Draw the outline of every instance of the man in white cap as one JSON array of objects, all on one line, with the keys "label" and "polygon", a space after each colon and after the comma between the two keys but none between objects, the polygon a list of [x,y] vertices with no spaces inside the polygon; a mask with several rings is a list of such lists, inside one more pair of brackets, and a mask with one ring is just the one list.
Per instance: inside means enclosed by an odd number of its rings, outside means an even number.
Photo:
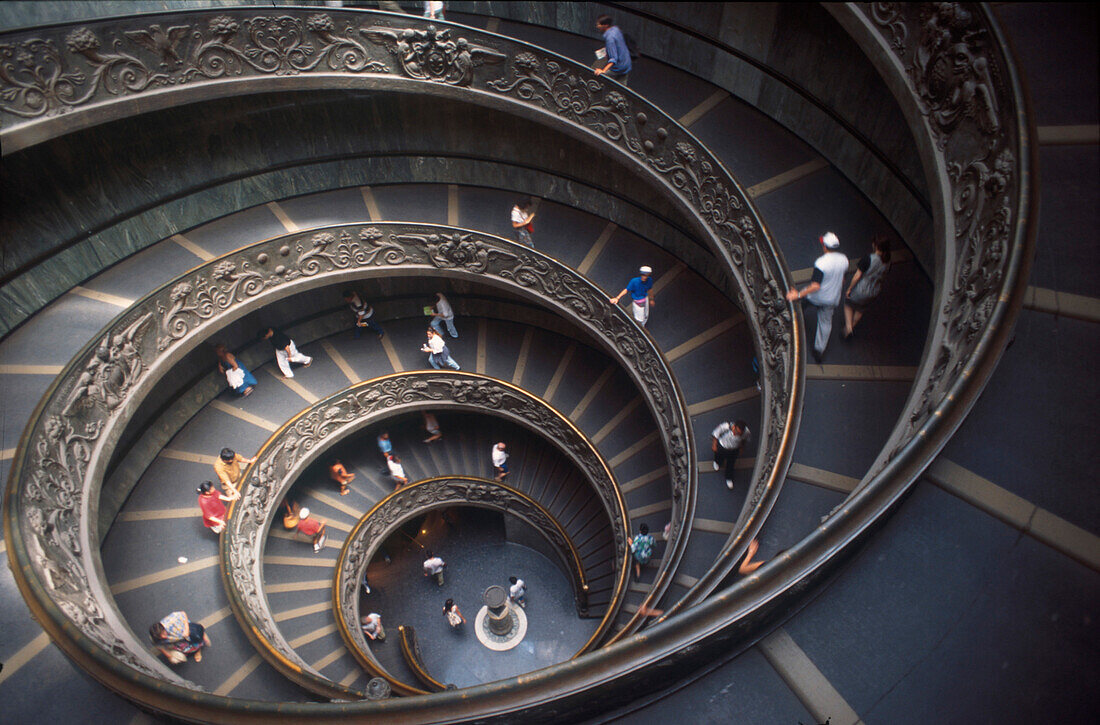
[{"label": "man in white cap", "polygon": [[818,365],[822,363],[831,332],[834,311],[841,301],[844,277],[848,269],[849,262],[846,256],[839,251],[839,239],[833,232],[826,232],[819,240],[824,253],[815,261],[810,285],[801,290],[793,289],[788,292],[786,298],[790,301],[805,299],[817,308],[817,326],[813,351],[814,357]]},{"label": "man in white cap", "polygon": [[653,286],[652,269],[648,266],[642,266],[639,270],[639,276],[631,279],[623,290],[616,296],[609,299],[612,304],[617,304],[622,297],[629,293],[631,297],[634,318],[640,325],[645,326],[649,315],[649,309],[654,303],[653,296],[648,293]]}]

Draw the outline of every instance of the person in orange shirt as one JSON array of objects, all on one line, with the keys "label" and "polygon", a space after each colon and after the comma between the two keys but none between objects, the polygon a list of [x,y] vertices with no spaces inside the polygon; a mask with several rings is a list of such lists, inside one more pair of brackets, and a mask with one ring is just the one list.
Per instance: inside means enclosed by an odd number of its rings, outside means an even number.
[{"label": "person in orange shirt", "polygon": [[329,467],[330,478],[339,484],[340,488],[339,492],[341,496],[349,494],[349,489],[348,484],[355,478],[355,474],[348,472],[340,460],[336,458]]},{"label": "person in orange shirt", "polygon": [[215,472],[226,494],[233,500],[239,497],[239,487],[242,470],[242,464],[250,464],[255,462],[255,458],[245,458],[229,448],[223,448],[218,459],[213,465]]}]

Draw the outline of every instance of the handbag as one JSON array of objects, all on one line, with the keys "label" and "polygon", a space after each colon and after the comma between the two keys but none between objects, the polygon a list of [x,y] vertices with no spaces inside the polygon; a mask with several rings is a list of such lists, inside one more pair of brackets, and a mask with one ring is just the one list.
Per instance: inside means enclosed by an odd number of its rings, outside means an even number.
[{"label": "handbag", "polygon": [[226,370],[226,376],[228,383],[233,389],[243,385],[245,376],[243,371],[239,368],[230,368]]},{"label": "handbag", "polygon": [[293,530],[297,528],[299,521],[299,517],[289,503],[286,504],[287,512],[283,518],[283,524],[286,529]]}]

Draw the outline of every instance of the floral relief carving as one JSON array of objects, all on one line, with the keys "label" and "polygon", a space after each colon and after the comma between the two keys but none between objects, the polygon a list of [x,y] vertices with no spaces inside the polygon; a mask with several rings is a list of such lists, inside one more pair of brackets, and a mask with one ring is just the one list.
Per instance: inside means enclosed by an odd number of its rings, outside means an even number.
[{"label": "floral relief carving", "polygon": [[915,404],[907,414],[904,434],[891,453],[894,457],[944,400],[947,392],[967,367],[998,302],[1005,284],[1015,219],[1014,204],[1018,191],[1015,170],[1021,163],[1014,152],[1013,114],[997,98],[1011,98],[1005,87],[1004,74],[984,14],[960,3],[908,4],[884,3],[872,6],[871,21],[891,33],[891,47],[905,67],[911,89],[947,169],[945,183],[950,191],[954,238],[948,248],[953,257],[953,278],[948,280],[939,317],[941,330],[939,346]]},{"label": "floral relief carving", "polygon": [[[391,18],[361,25],[362,14],[287,9],[269,13],[241,10],[176,15],[184,20],[152,22],[133,19],[90,24],[71,39],[69,54],[59,53],[54,95],[73,106],[141,92],[143,84],[181,85],[233,77],[313,73],[387,73],[459,87],[482,88],[538,107],[580,125],[619,146],[667,180],[713,230],[718,247],[734,261],[733,277],[742,279],[739,263],[750,246],[767,242],[740,191],[711,156],[660,111],[608,81],[550,55],[491,36],[479,40],[471,28],[458,38],[452,29],[409,18],[394,28]],[[505,265],[501,252],[442,235],[413,250],[391,236],[368,238],[362,229],[357,240],[345,232],[298,241],[296,260],[284,259],[270,268],[257,260],[237,259],[238,290],[211,278],[189,279],[174,290],[174,298],[161,303],[161,344],[168,345],[223,308],[226,301],[248,298],[270,287],[327,269],[380,264],[423,263],[426,251],[435,267],[468,270]],[[560,293],[569,308],[609,327],[620,325],[601,303],[560,275],[552,288],[538,257],[527,255],[507,278],[528,287]],[[743,278],[750,289],[739,293],[743,304],[759,299],[763,288],[781,277],[774,252]],[[769,334],[760,347],[778,351],[767,360],[790,357],[789,335],[776,334],[770,317],[747,311],[754,329]],[[646,377],[662,372],[647,351],[630,339],[630,329],[621,328],[615,343],[639,364]],[[42,100],[20,101],[20,90],[12,88],[14,106],[33,116],[48,116],[60,111],[44,108]],[[769,390],[780,403],[766,408],[787,415],[786,390],[789,379],[775,379]],[[655,402],[663,429],[673,430],[684,424],[668,406]],[[686,467],[673,469],[673,485],[678,501],[691,484]],[[126,83],[107,86],[112,74],[93,76],[95,68],[110,68]],[[762,437],[761,449],[773,449],[783,443]],[[12,34],[11,49],[33,38]],[[683,443],[668,435],[665,446],[679,447]],[[644,384],[654,402],[656,387]],[[774,379],[774,369],[764,369],[761,374]],[[37,38],[59,45],[61,38]],[[100,53],[100,46],[112,47],[112,53]],[[0,68],[6,53],[0,46]],[[7,109],[0,94],[0,111]]]},{"label": "floral relief carving", "polygon": [[[352,25],[358,14],[288,9],[267,13],[243,9],[175,15],[152,24],[143,18],[99,22],[80,27],[7,34],[0,38],[0,116],[7,128],[153,89],[236,77],[314,73],[387,73],[459,87],[487,89],[550,111],[617,144],[666,180],[714,231],[716,244],[735,262],[731,274],[744,286],[738,293],[768,355],[761,358],[770,393],[768,432],[785,429],[791,368],[790,313],[774,294],[780,268],[773,251],[756,249],[768,242],[744,197],[713,158],[656,109],[615,85],[547,55],[488,36],[478,45],[474,29],[463,39],[409,17],[408,28]],[[680,532],[692,490],[691,434],[685,408],[653,343],[585,281],[552,265],[535,252],[467,233],[394,229],[373,225],[318,232],[236,253],[192,273],[142,304],[142,314],[152,314],[137,336],[146,351],[135,360],[122,348],[107,351],[107,359],[89,358],[88,381],[67,405],[92,407],[102,425],[112,422],[156,358],[224,313],[280,285],[338,270],[412,264],[494,276],[546,297],[586,322],[626,361],[656,420],[669,458],[673,496],[673,531]],[[782,437],[763,434],[759,458],[777,461]],[[507,58],[512,58],[511,78],[503,78]]]},{"label": "floral relief carving", "polygon": [[[0,110],[22,118],[52,116],[96,100],[100,95],[117,96],[137,94],[152,88],[248,74],[295,75],[308,72],[387,73],[387,67],[359,38],[350,21],[341,26],[327,13],[242,16],[236,13],[214,15],[204,22],[181,24],[154,23],[134,28],[126,28],[139,20],[123,21],[121,28],[106,24],[78,27],[62,37],[20,37],[0,44]],[[455,49],[453,65],[471,67],[486,61],[486,49],[473,49],[463,40],[461,47]]]},{"label": "floral relief carving", "polygon": [[173,286],[166,301],[160,299],[156,303],[156,311],[160,318],[161,337],[159,343],[160,349],[164,349],[185,335],[201,322],[212,318],[235,304],[258,294],[268,287],[278,284],[286,277],[285,271],[267,279],[247,262],[238,263],[227,260],[216,262],[208,276],[200,273],[189,280],[180,282]]}]

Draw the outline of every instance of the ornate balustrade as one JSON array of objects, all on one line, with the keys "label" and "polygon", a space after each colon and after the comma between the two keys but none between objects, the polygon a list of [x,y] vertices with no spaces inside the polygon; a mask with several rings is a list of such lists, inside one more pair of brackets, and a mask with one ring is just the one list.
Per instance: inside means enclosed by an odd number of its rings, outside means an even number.
[{"label": "ornate balustrade", "polygon": [[[625,594],[628,531],[625,504],[610,469],[593,445],[564,415],[540,399],[508,383],[468,372],[430,371],[392,374],[360,383],[320,401],[285,423],[265,442],[242,477],[241,498],[232,504],[229,523],[220,541],[223,580],[235,615],[250,640],[277,670],[318,695],[342,699],[365,696],[328,679],[310,666],[289,644],[278,627],[263,588],[263,555],[269,529],[287,492],[300,475],[328,449],[357,432],[399,414],[423,410],[453,409],[508,418],[555,445],[585,476],[607,516],[614,546],[615,591],[600,624],[578,654],[596,646],[612,624]],[[348,536],[337,563],[333,592],[334,616],[349,649],[371,674],[384,677],[397,694],[424,694],[421,690],[395,679],[374,659],[360,630],[357,593],[364,572],[377,547],[406,520],[435,508],[462,504],[495,508],[521,517],[549,539],[556,550],[561,552],[574,583],[579,608],[586,592],[585,573],[572,542],[550,514],[524,494],[491,481],[457,476],[419,481],[391,493],[363,517]]]},{"label": "ornate balustrade", "polygon": [[[271,239],[218,258],[157,289],[125,311],[80,352],[52,384],[28,427],[14,463],[5,504],[5,529],[17,582],[44,627],[75,659],[120,692],[177,713],[176,698],[194,702],[194,694],[181,694],[192,686],[161,665],[123,621],[103,579],[95,528],[99,491],[113,447],[143,399],[180,359],[225,325],[266,304],[304,290],[377,275],[444,275],[502,288],[561,314],[584,330],[629,371],[660,428],[673,480],[694,480],[686,409],[664,360],[647,334],[607,301],[607,295],[575,273],[534,250],[488,235],[432,225],[402,224],[359,224],[324,228]],[[625,522],[620,495],[603,487],[605,508]],[[673,509],[680,530],[689,514],[683,495]],[[617,532],[619,552],[625,557],[624,529]],[[233,517],[236,526],[252,521],[248,513]],[[625,567],[619,568],[617,589],[624,587]],[[259,467],[254,475],[272,474]]]},{"label": "ornate balustrade", "polygon": [[[739,531],[732,535],[721,560],[726,568],[742,554],[776,499],[790,461],[802,398],[801,312],[782,297],[789,277],[782,259],[741,186],[707,149],[665,112],[614,81],[593,76],[591,69],[526,43],[479,30],[403,16],[357,11],[236,8],[124,18],[16,32],[0,36],[0,140],[6,154],[108,120],[192,102],[238,94],[328,88],[392,89],[450,97],[535,118],[629,164],[679,208],[725,272],[728,283],[723,291],[743,310],[758,353],[763,400],[758,452]],[[686,466],[671,467],[674,491],[673,530],[659,573],[642,609],[655,604],[668,588],[687,539],[682,524],[695,506],[694,473]],[[692,451],[690,426],[657,415],[667,449],[678,459]],[[638,614],[619,635],[635,631],[645,618]]]},{"label": "ornate balustrade", "polygon": [[[334,612],[339,631],[349,650],[370,674],[386,678],[394,691],[403,694],[423,694],[397,680],[376,660],[360,627],[359,587],[368,565],[384,541],[410,519],[433,509],[457,506],[469,506],[493,509],[520,518],[542,535],[558,554],[572,581],[578,614],[587,614],[587,583],[580,557],[571,539],[554,517],[537,502],[521,492],[492,480],[465,476],[445,476],[415,482],[390,494],[363,516],[349,534],[337,560],[334,587]],[[561,414],[537,400],[531,400],[502,383],[499,394],[505,407],[518,400],[525,410],[540,411],[542,420],[552,424],[546,429],[535,419],[524,416],[540,434],[553,437],[567,422]],[[593,648],[599,642],[612,620],[611,613],[617,610],[618,601],[613,601],[599,627],[574,657]],[[418,674],[418,678],[432,691],[444,690]],[[501,381],[479,381],[487,389],[495,387]],[[599,460],[598,452],[592,449],[581,453]],[[622,565],[624,552],[616,550],[616,555]],[[616,599],[620,601],[625,591],[621,591]],[[616,547],[620,543],[616,528]]]},{"label": "ornate balustrade", "polygon": [[[430,696],[400,709],[339,704],[315,712],[320,717],[373,716],[380,722],[411,717],[506,718],[523,708],[526,717],[576,718],[589,713],[595,691],[607,708],[628,700],[637,690],[667,685],[669,671],[700,665],[740,646],[791,608],[805,591],[836,570],[847,554],[881,522],[966,416],[999,359],[1020,306],[1033,247],[1036,198],[1031,185],[1035,169],[1025,97],[998,26],[983,6],[964,4],[877,4],[827,6],[879,68],[913,127],[929,177],[937,240],[935,316],[913,390],[898,426],[858,489],[812,535],[752,575],[724,589],[719,575],[708,578],[708,598],[647,630],[644,637],[629,637],[566,666],[550,668],[516,680]],[[763,248],[743,246],[755,236],[738,227],[730,203],[719,211],[696,180],[723,173],[707,156],[708,171],[701,173],[699,149],[667,145],[680,131],[671,125],[651,135],[653,124],[634,115],[622,123],[607,121],[597,130],[675,187],[710,229],[709,239],[741,284],[748,316],[769,364],[764,386],[786,380],[790,392],[781,400],[795,406],[799,392],[796,314],[778,300],[780,276],[759,272],[758,264],[771,268]],[[640,102],[612,84],[587,80],[576,71],[570,92],[555,96],[546,57],[531,50],[536,62],[513,56],[512,75],[494,90],[525,88],[525,94],[573,123],[589,125],[586,119],[617,118],[606,93],[617,92],[634,111]],[[67,422],[43,418],[31,445],[46,441],[43,470],[56,471],[59,460],[78,469],[88,464],[97,426],[66,428]],[[788,437],[768,444],[760,455],[777,466],[754,471],[754,502],[770,490],[760,487],[762,473],[782,471],[794,428],[780,414],[771,391],[766,389],[767,430]],[[121,329],[104,340],[104,366],[126,358],[123,349],[138,327]],[[40,512],[27,516],[27,530],[56,530],[65,516]],[[65,578],[72,560],[61,556],[50,572]],[[25,563],[27,550],[9,532],[9,546]],[[86,620],[97,624],[115,616],[97,612]],[[741,544],[732,541],[726,552],[734,559]],[[752,531],[747,527],[735,535],[744,544]],[[101,395],[109,404],[112,389],[108,384]],[[779,334],[781,345],[766,347]],[[555,58],[559,70],[572,67]],[[288,708],[281,715],[307,711]],[[51,491],[39,480],[38,491]]]}]

